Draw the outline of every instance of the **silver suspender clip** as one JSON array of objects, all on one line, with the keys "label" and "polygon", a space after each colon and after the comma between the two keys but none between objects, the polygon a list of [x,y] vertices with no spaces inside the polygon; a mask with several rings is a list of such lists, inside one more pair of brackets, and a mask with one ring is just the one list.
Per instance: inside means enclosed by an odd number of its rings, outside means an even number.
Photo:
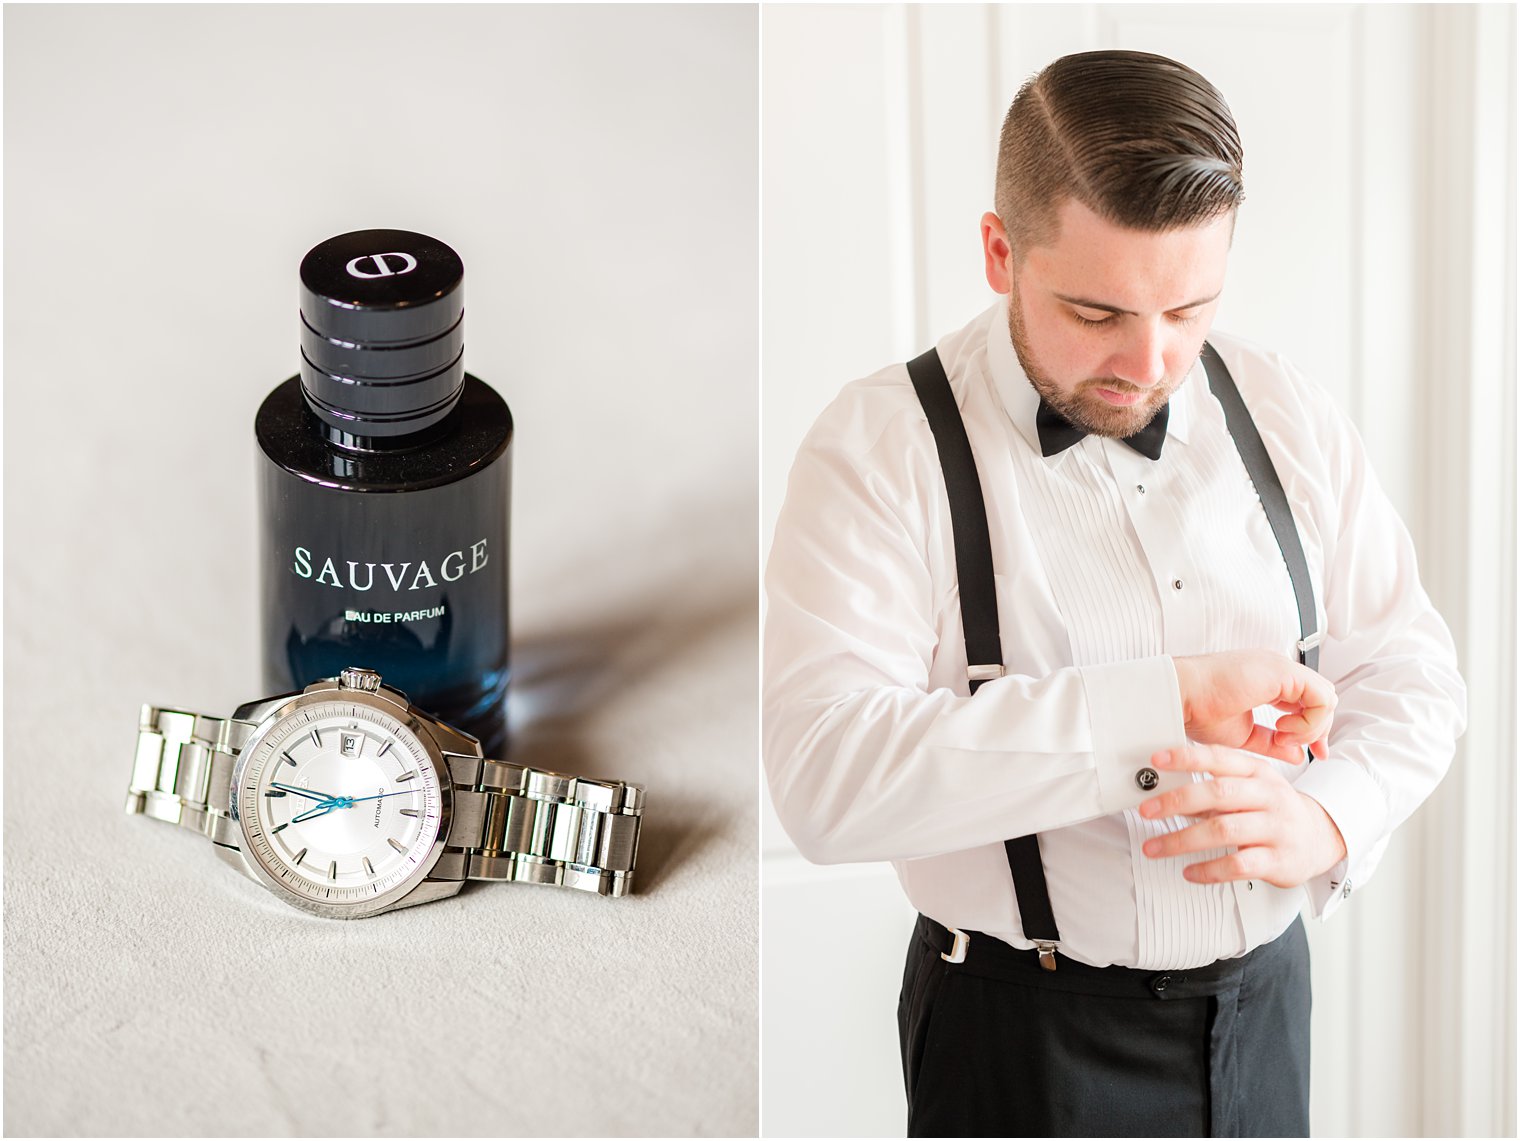
[{"label": "silver suspender clip", "polygon": [[953,935],[954,939],[950,953],[940,952],[941,958],[948,963],[956,964],[964,962],[969,944],[969,934],[954,928],[947,928]]},{"label": "silver suspender clip", "polygon": [[970,681],[984,681],[993,680],[1004,676],[1005,670],[1001,664],[988,664],[986,665],[970,665],[967,669],[967,676]]},{"label": "silver suspender clip", "polygon": [[1058,968],[1055,953],[1058,943],[1054,941],[1038,940],[1033,940],[1039,956],[1039,961],[1042,968],[1048,971],[1054,971]]},{"label": "silver suspender clip", "polygon": [[1304,654],[1320,645],[1323,640],[1323,633],[1317,630],[1305,638],[1296,641],[1297,648],[1300,654]]}]

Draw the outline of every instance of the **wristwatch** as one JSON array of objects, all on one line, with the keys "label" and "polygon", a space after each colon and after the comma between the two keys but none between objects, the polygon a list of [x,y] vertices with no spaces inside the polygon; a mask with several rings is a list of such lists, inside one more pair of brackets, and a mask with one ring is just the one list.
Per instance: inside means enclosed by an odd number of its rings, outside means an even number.
[{"label": "wristwatch", "polygon": [[144,705],[126,811],[181,825],[210,837],[218,855],[301,910],[332,918],[360,918],[455,895],[467,879],[528,881],[621,897],[631,888],[643,803],[642,786],[562,775],[484,757],[478,741],[416,708],[372,670],[351,668],[300,691],[242,705],[227,719]]}]

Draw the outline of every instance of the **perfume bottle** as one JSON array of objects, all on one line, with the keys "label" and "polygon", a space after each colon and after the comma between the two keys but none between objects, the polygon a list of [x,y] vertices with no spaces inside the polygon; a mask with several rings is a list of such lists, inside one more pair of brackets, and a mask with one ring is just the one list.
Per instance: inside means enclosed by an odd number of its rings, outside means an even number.
[{"label": "perfume bottle", "polygon": [[505,697],[508,683],[510,462],[513,422],[503,398],[463,368],[463,265],[457,253],[439,240],[406,230],[348,232],[308,252],[300,267],[301,372],[273,390],[257,412],[263,677],[271,692],[291,691],[350,666],[372,669],[423,708],[480,739],[489,756],[505,747]]}]

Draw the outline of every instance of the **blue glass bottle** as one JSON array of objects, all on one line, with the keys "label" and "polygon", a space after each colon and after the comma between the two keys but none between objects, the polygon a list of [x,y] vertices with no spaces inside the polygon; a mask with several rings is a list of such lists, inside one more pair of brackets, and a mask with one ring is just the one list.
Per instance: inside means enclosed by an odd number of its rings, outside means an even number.
[{"label": "blue glass bottle", "polygon": [[499,394],[463,369],[462,261],[447,244],[399,229],[343,234],[314,248],[301,263],[302,372],[276,387],[258,411],[262,648],[265,682],[271,693],[293,690],[352,665],[374,669],[422,708],[480,738],[489,756],[505,748],[505,698],[509,676],[509,557],[511,414]]}]

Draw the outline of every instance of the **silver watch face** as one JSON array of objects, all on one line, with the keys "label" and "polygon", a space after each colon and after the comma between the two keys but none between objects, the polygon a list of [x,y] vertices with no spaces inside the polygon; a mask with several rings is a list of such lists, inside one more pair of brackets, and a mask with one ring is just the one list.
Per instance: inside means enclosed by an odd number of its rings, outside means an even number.
[{"label": "silver watch face", "polygon": [[405,895],[436,861],[447,800],[434,758],[417,735],[399,718],[361,696],[332,694],[298,699],[289,710],[251,739],[238,769],[235,798],[246,854],[266,884],[288,893],[299,907],[335,916],[368,914]]}]

